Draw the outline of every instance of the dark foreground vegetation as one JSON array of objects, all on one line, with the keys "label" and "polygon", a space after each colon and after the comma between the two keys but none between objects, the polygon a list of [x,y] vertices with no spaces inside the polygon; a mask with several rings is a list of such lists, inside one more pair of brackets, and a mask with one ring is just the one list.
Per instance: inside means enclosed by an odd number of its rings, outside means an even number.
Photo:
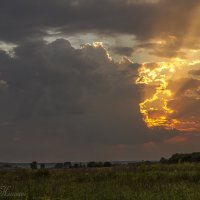
[{"label": "dark foreground vegetation", "polygon": [[196,200],[200,199],[200,165],[196,163],[166,164],[154,164],[142,163],[129,166],[117,167],[99,168],[55,169],[48,170],[46,169],[37,169],[33,170],[29,169],[1,170],[0,173],[0,184],[1,188],[0,195],[0,199],[11,200],[19,199],[34,200],[114,200]]}]

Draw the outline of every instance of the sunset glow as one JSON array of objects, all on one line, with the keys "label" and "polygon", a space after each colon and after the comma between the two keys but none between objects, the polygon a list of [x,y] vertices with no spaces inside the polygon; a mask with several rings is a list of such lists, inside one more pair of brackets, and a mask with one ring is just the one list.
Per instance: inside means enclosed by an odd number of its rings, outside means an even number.
[{"label": "sunset glow", "polygon": [[176,78],[176,72],[181,66],[185,65],[185,62],[163,62],[159,63],[153,63],[155,64],[147,63],[143,64],[139,69],[138,73],[138,77],[135,83],[143,86],[143,91],[144,95],[143,100],[139,105],[140,107],[140,111],[146,124],[148,128],[158,127],[162,127],[168,130],[175,129],[186,132],[191,131],[195,131],[199,129],[198,122],[192,121],[189,119],[185,119],[185,120],[174,117],[178,111],[176,108],[170,107],[169,102],[174,100],[176,95],[175,91],[169,87],[169,83]]}]

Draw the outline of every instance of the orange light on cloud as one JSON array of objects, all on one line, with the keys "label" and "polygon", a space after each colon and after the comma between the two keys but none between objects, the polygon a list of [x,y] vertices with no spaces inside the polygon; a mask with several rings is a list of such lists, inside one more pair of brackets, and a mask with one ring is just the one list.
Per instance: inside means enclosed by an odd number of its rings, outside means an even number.
[{"label": "orange light on cloud", "polygon": [[151,142],[144,143],[144,145],[143,145],[145,149],[152,149],[156,148],[156,144],[154,142],[150,141]]},{"label": "orange light on cloud", "polygon": [[175,136],[170,138],[169,138],[165,140],[165,143],[170,144],[175,144],[180,143],[178,144],[182,143],[186,143],[188,141],[187,137],[183,136]]},{"label": "orange light on cloud", "polygon": [[[169,83],[176,78],[181,75],[176,71],[187,62],[177,61],[172,62],[148,63],[143,64],[138,71],[138,77],[136,80],[136,84],[141,85],[143,92],[143,101],[139,104],[142,117],[148,128],[161,127],[167,130],[175,129],[184,132],[194,132],[200,129],[197,118],[191,121],[191,117],[179,116],[178,118],[176,115],[179,111],[179,107],[171,107],[170,104],[171,101],[178,100],[179,105],[184,103],[177,99],[176,92],[173,87],[169,87]],[[190,95],[191,99],[194,97]],[[183,94],[187,97],[187,94]]]},{"label": "orange light on cloud", "polygon": [[152,96],[148,97],[142,102],[140,104],[140,111],[142,115],[144,120],[149,128],[156,127],[163,127],[167,129],[171,129],[175,128],[177,121],[176,119],[170,119],[169,115],[175,112],[168,105],[168,101],[172,99],[173,95],[172,91],[168,89],[168,80],[174,75],[175,69],[175,64],[173,63],[158,63],[156,64],[143,64],[139,70],[139,75],[137,81],[136,79],[136,84],[143,84],[143,85],[155,87],[155,92]]}]

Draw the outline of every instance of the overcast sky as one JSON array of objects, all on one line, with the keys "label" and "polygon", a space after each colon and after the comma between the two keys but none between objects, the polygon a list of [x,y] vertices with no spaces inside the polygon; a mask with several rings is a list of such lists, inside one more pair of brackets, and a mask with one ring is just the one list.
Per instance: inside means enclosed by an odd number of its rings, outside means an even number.
[{"label": "overcast sky", "polygon": [[42,162],[127,160],[159,160],[162,156],[167,157],[176,152],[187,152],[200,151],[199,143],[200,139],[200,39],[200,0],[39,0],[0,0],[0,136],[0,161],[21,162],[30,162],[34,160]]}]

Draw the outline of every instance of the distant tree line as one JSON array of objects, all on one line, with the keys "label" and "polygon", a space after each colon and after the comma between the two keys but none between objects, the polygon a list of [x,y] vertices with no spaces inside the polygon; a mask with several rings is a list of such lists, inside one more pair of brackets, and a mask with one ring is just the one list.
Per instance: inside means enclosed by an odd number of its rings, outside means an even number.
[{"label": "distant tree line", "polygon": [[162,157],[160,160],[160,163],[166,164],[169,163],[167,164],[176,163],[191,162],[200,162],[200,152],[196,152],[192,153],[188,153],[184,154],[178,153],[174,154],[168,159]]},{"label": "distant tree line", "polygon": [[38,163],[35,161],[33,161],[30,165],[31,169],[33,169],[33,170],[38,168]]},{"label": "distant tree line", "polygon": [[36,161],[32,161],[34,162],[30,163],[30,168],[34,170],[35,169],[39,169],[40,168],[41,169],[45,169],[45,164],[44,163],[38,164],[38,162]]},{"label": "distant tree line", "polygon": [[[74,168],[84,168],[89,167],[87,168],[103,167],[111,167],[112,165],[112,163],[107,161],[108,162],[96,162],[80,163],[74,163],[68,162],[60,163],[56,163],[54,167],[55,169],[59,169]],[[40,168],[41,169],[45,169],[45,164],[40,164],[40,165],[35,161],[33,161],[30,165],[31,169],[36,169]]]},{"label": "distant tree line", "polygon": [[111,162],[88,162],[87,164],[83,163],[76,163],[72,164],[71,162],[66,162],[64,163],[57,163],[55,166],[55,168],[83,168],[88,167],[88,168],[103,167],[110,167],[112,166]]},{"label": "distant tree line", "polygon": [[111,162],[89,162],[88,164],[87,162],[87,167],[92,167],[90,168],[95,167],[111,167],[112,166]]}]

